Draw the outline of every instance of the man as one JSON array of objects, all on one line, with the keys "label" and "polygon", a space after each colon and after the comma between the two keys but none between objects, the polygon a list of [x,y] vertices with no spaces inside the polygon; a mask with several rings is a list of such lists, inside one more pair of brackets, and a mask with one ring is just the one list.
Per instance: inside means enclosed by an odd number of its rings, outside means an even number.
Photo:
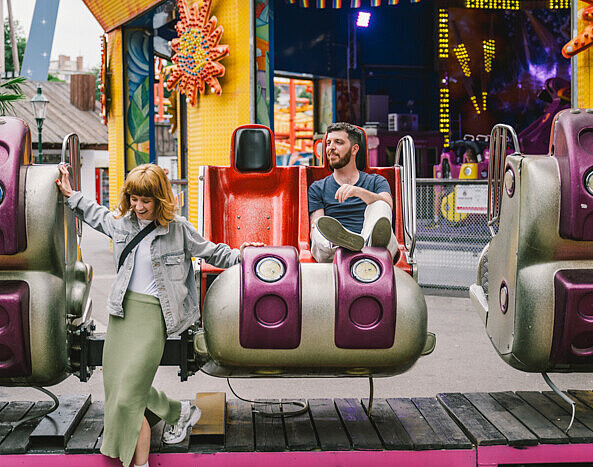
[{"label": "man", "polygon": [[393,202],[388,182],[384,177],[359,171],[356,166],[356,157],[364,137],[362,131],[349,123],[339,122],[328,126],[325,151],[327,163],[334,173],[314,183],[308,189],[308,198],[311,232],[311,252],[317,262],[332,262],[337,247],[343,247],[353,251],[360,251],[365,245],[369,246],[386,247],[394,258],[397,252],[397,242],[392,230],[392,218]]}]

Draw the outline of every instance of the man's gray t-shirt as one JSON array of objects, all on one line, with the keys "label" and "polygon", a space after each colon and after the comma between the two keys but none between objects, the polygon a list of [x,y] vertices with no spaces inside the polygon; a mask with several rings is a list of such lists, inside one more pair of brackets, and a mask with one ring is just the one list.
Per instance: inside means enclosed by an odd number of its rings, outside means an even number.
[{"label": "man's gray t-shirt", "polygon": [[[364,213],[367,205],[363,200],[357,197],[350,197],[341,203],[334,197],[340,185],[335,180],[332,174],[321,180],[316,181],[308,188],[308,206],[309,214],[319,209],[324,209],[324,215],[332,217],[338,220],[345,228],[356,233],[361,233],[364,220]],[[359,178],[354,186],[360,187],[376,194],[384,192],[392,193],[388,182],[383,176],[376,174],[369,174],[365,172],[359,172]]]}]

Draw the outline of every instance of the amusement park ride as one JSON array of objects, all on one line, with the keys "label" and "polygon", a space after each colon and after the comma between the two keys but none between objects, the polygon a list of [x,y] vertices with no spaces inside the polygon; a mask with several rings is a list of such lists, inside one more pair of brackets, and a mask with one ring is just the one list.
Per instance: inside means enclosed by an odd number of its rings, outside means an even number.
[{"label": "amusement park ride", "polygon": [[[339,249],[333,264],[315,264],[309,249],[307,186],[330,172],[327,167],[275,167],[273,133],[262,125],[244,125],[232,134],[230,167],[201,167],[203,204],[198,227],[207,238],[237,246],[247,238],[267,243],[266,247],[245,249],[241,263],[223,271],[196,262],[195,271],[203,301],[202,326],[169,343],[162,363],[180,365],[182,379],[199,370],[216,377],[358,376],[371,378],[402,373],[434,348],[436,338],[426,330],[426,303],[415,278],[415,182],[412,138],[402,139],[395,167],[371,168],[361,156],[358,168],[387,177],[394,194],[394,229],[401,248],[393,260],[386,250],[368,247],[358,254]],[[481,257],[477,283],[471,287],[471,299],[482,317],[493,346],[505,361],[521,371],[546,372],[591,372],[593,349],[590,303],[593,285],[591,266],[593,173],[588,154],[593,153],[593,112],[573,108],[555,116],[550,154],[530,157],[519,152],[517,138],[511,127],[496,125],[491,136],[489,176],[489,224],[493,237]],[[4,117],[1,121],[0,213],[2,217],[0,266],[1,353],[0,384],[7,386],[51,386],[73,373],[85,382],[94,366],[99,366],[103,335],[93,333],[88,294],[93,271],[82,260],[76,223],[55,186],[56,166],[32,164],[29,128],[18,118]],[[543,428],[529,418],[534,412],[515,395],[443,394],[436,399],[417,399],[413,419],[409,400],[397,399],[370,401],[336,400],[335,406],[354,449],[380,449],[387,459],[424,463],[430,459],[452,465],[476,465],[477,450],[497,446],[501,459],[589,459],[593,449],[574,433],[590,432],[593,409],[557,391],[557,395],[531,394],[535,408],[554,407],[565,423],[568,414],[552,401],[566,399],[573,405],[578,417],[566,435],[551,423]],[[305,415],[283,417],[287,429],[316,426],[320,445],[319,460],[341,447],[335,436],[319,431],[329,413],[312,400]],[[227,433],[219,450],[236,442],[232,423],[249,423],[248,433],[268,429],[260,412],[251,428],[251,410],[228,403]],[[71,164],[76,187],[79,163],[76,136],[65,138],[62,160]],[[34,437],[34,431],[49,424],[28,419],[20,425],[11,424],[4,436]],[[555,431],[554,443],[579,442],[552,450],[546,444],[545,429]],[[75,462],[75,458],[37,451],[48,462]],[[3,450],[12,460],[27,463],[30,457]],[[428,429],[439,442],[432,445],[426,439]],[[515,409],[519,406],[530,415],[522,420]],[[312,451],[296,463],[313,461]],[[514,449],[511,445],[532,446],[532,451]],[[65,434],[62,443],[78,441],[78,430],[69,442]],[[588,393],[576,392],[587,403]],[[93,451],[100,431],[89,449]]]},{"label": "amusement park ride", "polygon": [[[161,365],[179,366],[182,381],[199,371],[220,378],[341,377],[369,378],[370,398],[297,401],[302,410],[271,401],[222,400],[217,432],[198,430],[179,445],[163,446],[155,429],[151,462],[160,465],[329,465],[380,464],[469,466],[547,463],[591,463],[593,459],[593,392],[572,390],[569,397],[554,386],[547,372],[592,372],[593,364],[593,109],[564,109],[558,81],[548,81],[550,111],[518,136],[510,126],[496,125],[490,134],[453,143],[435,167],[435,177],[487,179],[490,241],[481,254],[470,298],[496,351],[506,363],[520,371],[541,373],[554,392],[443,393],[436,397],[373,399],[373,378],[402,374],[435,349],[436,337],[427,330],[427,306],[417,281],[415,144],[410,136],[400,139],[393,167],[369,167],[366,139],[358,153],[358,169],[386,177],[394,197],[393,227],[400,249],[393,259],[386,249],[368,247],[357,253],[339,249],[332,264],[315,263],[310,252],[307,188],[329,174],[322,138],[314,146],[316,166],[276,166],[274,135],[265,125],[238,125],[231,134],[229,166],[192,164],[188,178],[198,181],[196,228],[207,239],[237,247],[247,240],[265,243],[265,247],[244,249],[241,263],[223,271],[196,260],[193,267],[201,303],[202,321],[178,337],[167,339]],[[101,363],[104,335],[95,331],[91,316],[92,268],[84,262],[80,248],[81,226],[71,213],[56,186],[57,166],[32,163],[30,128],[19,118],[0,116],[0,386],[33,386],[52,396],[54,403],[0,402],[0,465],[117,465],[97,452],[101,444],[103,405],[87,396],[55,398],[46,388],[74,374],[84,383]],[[200,67],[191,83],[179,74],[170,76],[188,86],[185,93],[198,100],[196,85],[207,82],[218,95],[223,92],[216,78],[225,73],[221,64],[208,64],[215,71],[204,78]],[[76,134],[65,137],[61,161],[71,166],[74,189],[80,189],[80,154]],[[210,18],[207,2],[199,6],[215,59],[228,56],[229,48],[218,44],[223,30]],[[120,23],[115,18],[111,30],[112,69],[123,69]],[[529,149],[528,141],[538,145],[545,134],[551,135],[549,149]],[[192,48],[177,40],[174,47],[189,55]],[[111,110],[123,105],[114,91]],[[120,115],[112,128],[125,128]],[[177,71],[192,67],[185,62]],[[188,25],[196,20],[188,13]]]}]

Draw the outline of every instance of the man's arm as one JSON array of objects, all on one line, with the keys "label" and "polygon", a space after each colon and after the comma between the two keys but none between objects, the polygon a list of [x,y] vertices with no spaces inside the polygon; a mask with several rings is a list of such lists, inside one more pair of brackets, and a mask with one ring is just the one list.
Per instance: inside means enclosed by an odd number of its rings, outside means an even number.
[{"label": "man's arm", "polygon": [[314,227],[315,227],[315,223],[318,218],[323,216],[324,214],[324,209],[320,209],[313,211],[310,215],[310,233],[311,235]]},{"label": "man's arm", "polygon": [[351,197],[358,197],[367,205],[380,200],[386,202],[393,210],[393,203],[391,194],[387,192],[375,193],[367,190],[363,188],[348,184],[343,184],[336,192],[335,198],[340,202],[342,202]]}]

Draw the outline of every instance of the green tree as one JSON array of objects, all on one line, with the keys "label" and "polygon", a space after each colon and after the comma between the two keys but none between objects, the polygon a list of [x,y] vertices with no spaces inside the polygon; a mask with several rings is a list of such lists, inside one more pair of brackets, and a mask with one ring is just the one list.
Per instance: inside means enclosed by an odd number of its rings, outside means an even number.
[{"label": "green tree", "polygon": [[[5,68],[6,72],[14,71],[14,64],[12,56],[12,48],[10,36],[10,31],[8,19],[6,19],[4,25],[5,62]],[[22,65],[24,55],[26,46],[26,40],[24,30],[18,21],[14,20],[13,22],[15,31],[15,38],[17,45],[17,51],[20,65]]]},{"label": "green tree", "polygon": [[0,80],[0,115],[5,115],[9,111],[14,111],[12,103],[17,100],[22,99],[25,97],[21,88],[20,85],[27,79],[23,77],[16,77],[8,80]]}]

